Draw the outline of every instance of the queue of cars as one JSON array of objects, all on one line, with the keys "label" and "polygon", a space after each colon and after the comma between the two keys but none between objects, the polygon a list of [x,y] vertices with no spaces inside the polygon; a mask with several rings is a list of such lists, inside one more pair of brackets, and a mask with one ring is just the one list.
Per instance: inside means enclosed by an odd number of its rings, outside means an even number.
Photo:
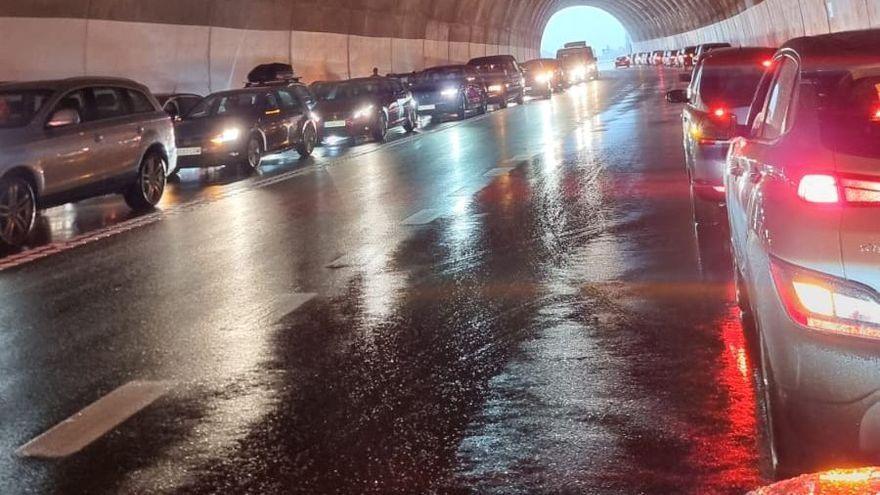
[{"label": "queue of cars", "polygon": [[877,463],[880,453],[880,225],[880,30],[870,30],[797,38],[779,48],[714,48],[695,52],[696,65],[688,89],[669,92],[667,100],[685,104],[683,123],[686,164],[695,201],[694,216],[699,230],[707,207],[721,209],[730,239],[737,304],[753,330],[773,471],[779,477],[822,469]]},{"label": "queue of cars", "polygon": [[0,245],[19,247],[27,242],[40,209],[110,193],[119,193],[133,210],[148,210],[159,204],[169,178],[183,168],[232,166],[247,172],[259,168],[267,154],[293,150],[307,158],[322,141],[366,137],[383,142],[388,130],[398,126],[411,133],[419,124],[419,115],[443,116],[454,114],[461,118],[487,112],[490,104],[503,108],[514,102],[522,104],[527,95],[545,97],[567,86],[562,64],[553,59],[534,60],[521,66],[510,54],[476,58],[463,65],[436,67],[396,77],[374,77],[335,81],[319,81],[307,86],[298,80],[289,64],[263,64],[249,73],[247,86],[203,96],[192,94],[152,94],[149,89],[133,81],[119,78],[82,78],[24,83],[0,83]]},{"label": "queue of cars", "polygon": [[[714,42],[697,45],[689,46],[676,50],[659,50],[651,52],[640,52],[632,53],[625,57],[628,62],[625,66],[661,66],[675,68],[692,69],[701,57],[713,50],[731,47],[731,44],[724,42]],[[624,66],[623,64],[617,66]]]}]

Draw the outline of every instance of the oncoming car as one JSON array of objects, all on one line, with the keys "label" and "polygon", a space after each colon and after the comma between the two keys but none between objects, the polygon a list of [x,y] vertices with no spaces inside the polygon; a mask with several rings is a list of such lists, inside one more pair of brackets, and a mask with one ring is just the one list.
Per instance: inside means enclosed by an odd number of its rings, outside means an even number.
[{"label": "oncoming car", "polygon": [[497,55],[472,59],[466,64],[476,69],[480,75],[481,81],[486,87],[489,103],[497,105],[501,108],[505,108],[512,102],[523,104],[525,95],[523,75],[519,65],[514,57],[509,55]]},{"label": "oncoming car", "polygon": [[479,114],[486,113],[488,104],[485,89],[479,78],[479,75],[473,67],[465,65],[454,65],[428,68],[412,79],[411,90],[416,102],[419,115],[441,116],[453,114],[457,115],[459,119],[464,119],[469,112]]},{"label": "oncoming car", "polygon": [[875,463],[880,457],[880,251],[880,31],[873,30],[800,38],[787,42],[773,59],[772,73],[759,85],[743,136],[732,142],[724,177],[734,259],[738,302],[744,313],[754,318],[774,464],[778,472],[788,474],[833,466]]},{"label": "oncoming car", "polygon": [[120,193],[133,210],[147,210],[159,203],[165,190],[167,173],[175,166],[177,157],[171,120],[146,87],[129,80],[110,78],[74,78],[65,80],[0,84],[0,244],[17,247],[25,244],[34,226],[37,210],[104,194]]},{"label": "oncoming car", "polygon": [[260,167],[266,154],[295,149],[302,158],[310,156],[317,142],[317,130],[314,116],[307,103],[302,101],[292,87],[278,87],[255,87],[220,92],[207,96],[181,120],[176,123],[178,155],[178,169],[212,167],[222,165],[234,165],[245,171],[253,171]]},{"label": "oncoming car", "polygon": [[315,109],[322,118],[321,140],[325,142],[331,137],[340,139],[366,137],[381,142],[385,140],[388,130],[397,127],[402,127],[407,132],[411,132],[419,125],[415,100],[399,80],[381,77],[369,77],[336,82],[318,82],[311,85],[312,92],[316,95],[317,103]]}]

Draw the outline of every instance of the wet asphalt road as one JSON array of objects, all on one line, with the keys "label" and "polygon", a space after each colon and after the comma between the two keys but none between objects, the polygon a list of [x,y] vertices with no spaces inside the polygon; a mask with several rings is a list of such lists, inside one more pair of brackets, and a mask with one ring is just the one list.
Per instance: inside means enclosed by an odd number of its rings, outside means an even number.
[{"label": "wet asphalt road", "polygon": [[[762,483],[762,426],[758,420],[753,361],[735,310],[723,231],[698,243],[693,233],[680,138],[679,110],[661,99],[676,77],[651,70],[619,71],[562,95],[459,123],[430,124],[417,136],[394,136],[389,144],[325,150],[312,161],[281,157],[258,177],[242,178],[220,171],[185,173],[153,220],[118,233],[128,215],[115,198],[104,198],[46,213],[41,244],[70,240],[104,228],[106,237],[0,273],[0,493],[651,493],[742,493]],[[120,386],[139,379],[168,382],[170,391],[80,452],[56,461],[16,456],[15,449]]]}]

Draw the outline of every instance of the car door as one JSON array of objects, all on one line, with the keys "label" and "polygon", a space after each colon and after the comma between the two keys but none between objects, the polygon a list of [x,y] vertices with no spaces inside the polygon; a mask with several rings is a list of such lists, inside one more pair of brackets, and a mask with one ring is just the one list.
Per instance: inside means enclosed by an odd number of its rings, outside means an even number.
[{"label": "car door", "polygon": [[95,169],[95,177],[105,181],[115,181],[136,172],[141,160],[143,134],[145,133],[143,113],[134,112],[127,88],[105,86],[89,88],[94,111],[89,115],[89,121],[93,122],[95,127],[95,141],[99,144],[102,151],[100,160]]},{"label": "car door", "polygon": [[687,89],[688,101],[682,112],[682,127],[683,131],[686,160],[686,166],[688,173],[692,172],[694,146],[696,145],[695,140],[695,133],[697,132],[700,121],[705,114],[705,112],[701,110],[702,104],[700,96],[700,84],[703,72],[702,64],[695,72],[693,77]]},{"label": "car door", "polygon": [[42,169],[45,182],[44,195],[51,196],[65,194],[87,183],[94,174],[93,169],[95,161],[99,159],[101,143],[96,140],[95,125],[86,119],[92,110],[87,89],[76,89],[63,94],[54,105],[48,115],[50,120],[52,115],[61,110],[75,110],[80,118],[80,123],[57,128],[44,127],[44,140],[40,147],[42,154]]},{"label": "car door", "polygon": [[764,237],[762,212],[761,211],[763,199],[762,191],[768,174],[776,174],[785,168],[787,158],[784,153],[783,140],[790,124],[789,113],[793,103],[799,74],[798,63],[790,57],[779,59],[773,80],[767,92],[766,102],[761,120],[754,126],[753,134],[739,160],[738,179],[738,200],[740,211],[739,237],[740,241],[739,252],[748,267],[750,262],[749,248],[763,243]]},{"label": "car door", "polygon": [[286,118],[277,94],[273,91],[267,91],[258,95],[262,101],[261,105],[260,126],[265,136],[266,142],[266,151],[276,151],[285,148],[289,142],[288,129]]},{"label": "car door", "polygon": [[306,107],[296,96],[291,89],[284,88],[277,91],[277,98],[279,102],[286,129],[286,138],[282,145],[287,149],[302,141],[302,131],[304,123]]}]

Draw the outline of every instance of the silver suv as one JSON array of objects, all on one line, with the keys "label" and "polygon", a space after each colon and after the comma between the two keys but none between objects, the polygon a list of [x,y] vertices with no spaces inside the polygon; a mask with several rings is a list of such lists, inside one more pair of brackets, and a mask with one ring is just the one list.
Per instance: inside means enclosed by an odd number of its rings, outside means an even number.
[{"label": "silver suv", "polygon": [[55,81],[0,84],[0,242],[12,246],[25,244],[33,227],[36,210],[104,194],[119,193],[133,210],[145,210],[154,207],[161,199],[169,171],[174,170],[177,156],[172,122],[146,87],[129,80],[104,78],[75,78]]}]

